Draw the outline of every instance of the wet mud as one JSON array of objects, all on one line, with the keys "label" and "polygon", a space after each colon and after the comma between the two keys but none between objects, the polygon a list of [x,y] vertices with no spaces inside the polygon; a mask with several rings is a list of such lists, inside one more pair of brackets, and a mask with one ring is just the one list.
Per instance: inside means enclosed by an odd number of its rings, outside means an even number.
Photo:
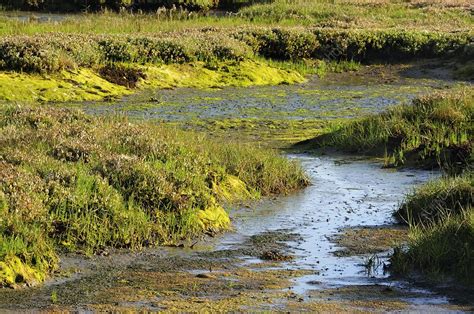
[{"label": "wet mud", "polygon": [[[415,284],[393,278],[380,267],[367,271],[367,262],[372,258],[373,264],[386,262],[387,250],[394,241],[403,241],[406,231],[392,226],[395,222],[391,214],[407,190],[437,174],[424,171],[396,171],[381,168],[380,164],[371,161],[328,157],[290,156],[300,159],[311,178],[313,184],[307,189],[288,196],[259,201],[249,207],[230,209],[235,231],[186,243],[181,247],[165,247],[138,252],[112,251],[106,256],[83,257],[75,255],[63,256],[61,270],[43,286],[20,290],[0,290],[0,309],[7,311],[26,310],[58,311],[62,310],[201,311],[352,311],[416,310],[467,311],[472,304],[450,301],[449,297],[438,291],[431,291]],[[369,245],[353,245],[358,240]]]},{"label": "wet mud", "polygon": [[[459,312],[473,310],[472,293],[444,287],[434,288],[421,282],[391,277],[386,265],[393,246],[403,245],[407,235],[406,230],[397,226],[393,215],[406,193],[416,186],[440,174],[429,171],[384,169],[378,161],[344,156],[320,156],[290,155],[301,162],[312,182],[308,188],[287,196],[264,199],[246,206],[232,205],[228,207],[234,228],[233,232],[191,240],[177,247],[163,247],[136,252],[122,251],[109,251],[101,256],[64,255],[61,259],[61,269],[42,286],[16,290],[0,289],[0,311],[12,312],[38,310],[46,312],[67,311],[251,311],[347,311],[356,312],[379,311],[450,311]],[[371,66],[354,73],[328,76],[325,80],[314,79],[304,85],[206,90],[184,89],[141,93],[116,103],[79,105],[96,114],[123,113],[136,118],[155,119],[170,122],[182,121],[192,124],[193,119],[218,121],[238,117],[248,121],[270,119],[299,120],[347,118],[381,110],[434,88],[444,88],[454,83],[443,71],[433,78],[426,78],[432,74],[407,65],[397,65],[392,67]]]},{"label": "wet mud", "polygon": [[429,64],[403,64],[383,66],[379,65],[362,66],[361,70],[354,72],[328,74],[325,78],[312,77],[304,84],[244,87],[230,87],[222,89],[203,89],[183,88],[167,90],[147,90],[107,103],[82,103],[75,104],[88,112],[96,114],[121,113],[135,118],[173,122],[188,122],[195,120],[208,123],[229,119],[247,119],[288,120],[351,118],[369,113],[378,112],[389,106],[410,100],[416,96],[437,89],[446,88],[456,83],[447,69],[440,67],[438,59],[438,66],[430,70]]}]

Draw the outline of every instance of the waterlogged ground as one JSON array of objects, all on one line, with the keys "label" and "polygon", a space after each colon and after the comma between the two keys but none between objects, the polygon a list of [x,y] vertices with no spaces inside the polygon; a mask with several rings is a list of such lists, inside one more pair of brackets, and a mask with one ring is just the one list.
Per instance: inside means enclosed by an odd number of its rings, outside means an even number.
[{"label": "waterlogged ground", "polygon": [[381,111],[389,106],[411,99],[417,94],[427,92],[434,88],[444,88],[453,84],[448,75],[424,75],[420,68],[414,68],[411,64],[386,67],[377,66],[365,67],[360,72],[332,74],[322,79],[311,77],[307,83],[282,86],[264,86],[202,90],[187,88],[171,90],[147,91],[123,98],[118,102],[92,106],[87,106],[86,110],[95,113],[100,112],[104,113],[120,111],[138,118],[172,121],[234,119],[267,119],[271,120],[290,119],[298,120],[305,119],[328,119],[357,117],[364,113]]},{"label": "waterlogged ground", "polygon": [[78,15],[69,14],[47,13],[37,12],[15,11],[4,11],[0,13],[0,19],[12,19],[17,20],[23,22],[29,22],[33,21],[43,23],[60,22],[68,18],[72,18]]},{"label": "waterlogged ground", "polygon": [[[362,160],[332,157],[291,156],[301,160],[313,183],[309,188],[290,196],[264,200],[250,206],[234,209],[231,213],[236,231],[213,238],[207,238],[183,244],[183,247],[154,249],[136,253],[110,252],[88,259],[76,256],[65,256],[58,276],[41,287],[19,290],[0,290],[0,310],[32,309],[45,310],[173,310],[181,311],[216,310],[276,310],[280,311],[319,310],[329,311],[344,310],[358,311],[377,310],[419,310],[458,311],[474,309],[462,298],[451,301],[445,294],[427,290],[413,284],[392,278],[384,270],[383,264],[387,255],[386,247],[404,239],[404,233],[397,227],[392,231],[394,221],[391,215],[405,193],[414,186],[438,174],[419,171],[398,171],[382,169],[378,163]],[[363,227],[365,238],[371,247],[369,255],[359,244],[356,250],[347,250],[341,255],[340,230],[354,227],[351,231],[356,233]],[[387,244],[387,238],[381,242],[377,233],[386,228],[394,241]],[[368,230],[376,230],[372,238]]]},{"label": "waterlogged ground", "polygon": [[[293,155],[288,157],[300,159],[313,184],[304,190],[286,197],[279,197],[248,204],[235,205],[229,208],[235,231],[212,238],[204,238],[182,243],[180,247],[148,249],[141,252],[113,251],[89,258],[72,255],[62,257],[62,268],[45,285],[21,290],[0,289],[0,311],[36,310],[55,311],[63,310],[238,311],[382,311],[386,310],[465,311],[474,310],[472,292],[449,290],[445,287],[424,288],[425,284],[405,281],[392,277],[386,267],[391,248],[404,242],[407,236],[406,229],[396,225],[392,214],[409,190],[439,174],[423,171],[382,169],[381,164],[371,160],[343,157]],[[309,136],[302,129],[307,126],[314,126],[309,132],[316,132],[327,121],[376,112],[435,88],[444,88],[454,83],[446,72],[440,70],[424,72],[420,66],[399,65],[388,67],[367,67],[356,73],[330,75],[324,80],[313,78],[303,85],[209,90],[182,89],[144,92],[116,102],[75,104],[93,113],[107,114],[120,112],[136,118],[155,119],[215,132],[219,129],[225,133],[233,134],[244,126],[256,135],[265,131],[267,137],[301,131],[296,137]],[[300,129],[294,127],[290,121],[298,121]]]},{"label": "waterlogged ground", "polygon": [[274,143],[279,146],[315,136],[329,125],[329,121],[358,117],[383,110],[390,106],[408,101],[418,95],[431,92],[435,89],[443,89],[458,83],[454,81],[448,67],[438,60],[410,64],[361,66],[361,70],[354,72],[328,74],[325,78],[311,77],[303,84],[198,90],[190,88],[184,88],[165,90],[146,90],[116,101],[72,104],[94,114],[122,114],[135,118],[170,123],[186,128],[196,129],[222,136],[254,139]]}]

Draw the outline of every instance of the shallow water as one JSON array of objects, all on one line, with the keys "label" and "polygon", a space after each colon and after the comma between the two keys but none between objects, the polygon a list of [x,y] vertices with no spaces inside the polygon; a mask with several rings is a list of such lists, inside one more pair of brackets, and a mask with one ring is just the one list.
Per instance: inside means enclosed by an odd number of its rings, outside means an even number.
[{"label": "shallow water", "polygon": [[1,12],[0,10],[0,18],[12,19],[17,20],[21,22],[33,22],[31,21],[43,23],[52,22],[60,22],[66,19],[77,17],[78,15],[71,14],[51,13],[34,12],[20,11],[7,11]]},{"label": "shallow water", "polygon": [[426,78],[409,75],[403,76],[398,73],[386,73],[382,71],[374,74],[357,76],[358,75],[338,74],[322,79],[313,77],[303,84],[272,86],[230,87],[219,89],[200,90],[191,88],[180,88],[172,90],[146,90],[119,100],[107,103],[98,103],[76,104],[87,112],[97,114],[122,113],[136,118],[186,122],[190,120],[249,119],[253,118],[274,120],[283,119],[322,119],[349,118],[380,111],[390,106],[408,101],[417,95],[431,91],[435,88],[445,88],[455,82],[440,77]]},{"label": "shallow water", "polygon": [[[330,239],[344,228],[353,227],[390,225],[396,223],[392,215],[406,194],[416,186],[440,174],[427,171],[382,169],[380,163],[363,160],[349,159],[345,157],[316,157],[299,155],[289,157],[300,160],[312,183],[309,187],[293,195],[260,202],[252,209],[241,209],[231,214],[237,232],[227,234],[221,238],[217,248],[221,249],[233,246],[243,241],[246,237],[266,231],[285,229],[301,234],[302,240],[290,243],[296,255],[295,259],[284,267],[315,269],[315,274],[299,278],[295,281],[294,292],[304,294],[310,291],[354,285],[370,285],[374,284],[396,286],[411,292],[418,292],[414,298],[406,301],[416,304],[442,304],[447,302],[447,298],[412,286],[406,282],[393,280],[380,267],[369,274],[363,264],[368,256],[337,257],[333,253],[339,247]],[[380,254],[380,262],[386,261],[386,254]]]}]

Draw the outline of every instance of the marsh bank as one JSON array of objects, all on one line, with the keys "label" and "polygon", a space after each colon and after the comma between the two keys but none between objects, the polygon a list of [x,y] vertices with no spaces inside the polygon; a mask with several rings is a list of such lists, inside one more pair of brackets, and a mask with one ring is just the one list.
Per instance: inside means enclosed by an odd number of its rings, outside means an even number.
[{"label": "marsh bank", "polygon": [[[457,300],[450,304],[448,296],[419,287],[406,281],[393,279],[385,272],[386,244],[368,253],[361,251],[341,254],[335,237],[345,228],[364,228],[368,230],[380,227],[391,229],[394,222],[392,214],[407,191],[437,174],[423,171],[381,169],[381,165],[372,161],[342,157],[289,156],[301,161],[313,184],[306,189],[286,197],[267,199],[242,208],[234,205],[230,212],[235,231],[213,238],[205,238],[183,244],[184,248],[163,248],[135,253],[108,251],[101,257],[84,258],[71,255],[63,257],[63,266],[58,278],[49,281],[44,286],[21,291],[4,290],[0,292],[2,308],[77,309],[115,309],[184,310],[190,308],[196,310],[316,310],[469,310],[471,306]],[[382,79],[375,74],[373,82],[364,78],[346,82],[337,80],[298,86],[267,87],[247,89],[213,90],[181,90],[160,92],[162,99],[147,106],[119,103],[108,108],[102,104],[87,104],[86,109],[94,113],[112,112],[146,118],[174,121],[168,114],[159,115],[163,107],[184,104],[180,114],[174,114],[194,126],[187,114],[225,111],[216,120],[226,117],[227,106],[235,109],[242,119],[249,118],[257,119],[273,110],[266,108],[267,100],[270,108],[280,108],[288,114],[277,115],[288,120],[306,118],[294,106],[301,106],[313,111],[311,118],[320,119],[329,111],[333,110],[329,117],[346,117],[351,114],[351,109],[358,108],[363,112],[375,112],[433,88],[443,88],[452,84],[451,80],[442,77],[438,80],[411,79],[400,83],[397,79]],[[150,98],[158,96],[153,92],[135,97],[144,97],[144,103],[150,103]],[[237,108],[245,108],[249,103],[255,113],[253,117]],[[264,102],[260,112],[259,105],[262,94]],[[215,107],[205,102],[216,102]],[[400,244],[395,241],[390,246]]]}]

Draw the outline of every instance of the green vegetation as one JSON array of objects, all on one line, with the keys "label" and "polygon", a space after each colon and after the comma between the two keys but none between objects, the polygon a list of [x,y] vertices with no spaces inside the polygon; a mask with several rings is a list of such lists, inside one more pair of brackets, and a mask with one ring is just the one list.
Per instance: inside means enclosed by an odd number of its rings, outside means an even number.
[{"label": "green vegetation", "polygon": [[463,211],[460,215],[447,217],[435,225],[424,227],[411,227],[410,232],[409,249],[405,252],[397,249],[391,259],[392,265],[395,272],[402,274],[408,274],[415,270],[429,275],[434,278],[439,279],[444,277],[453,275],[463,283],[472,285],[472,274],[474,262],[473,254],[474,248],[474,219],[473,210]]},{"label": "green vegetation", "polygon": [[[458,67],[459,75],[466,78],[471,76],[470,64],[466,60],[472,59],[472,20],[467,6],[462,4],[452,5],[442,1],[434,4],[417,1],[396,1],[376,3],[339,1],[297,1],[293,3],[278,1],[250,6],[229,17],[206,16],[201,13],[191,13],[183,9],[160,9],[154,14],[104,13],[73,15],[59,21],[47,22],[0,17],[0,71],[0,98],[4,100],[57,101],[109,99],[127,94],[132,88],[159,87],[167,88],[179,86],[200,87],[242,86],[301,82],[303,78],[298,75],[317,74],[321,76],[330,71],[357,70],[359,62],[383,61],[427,57],[454,57],[464,65]],[[127,7],[133,4],[134,9],[173,5],[173,1],[124,1],[120,0],[70,1],[5,1],[2,6],[24,9],[69,11],[74,10]],[[203,9],[218,5],[218,1],[206,0],[200,1],[186,0],[174,4]],[[254,2],[230,2],[226,6],[240,6]],[[190,75],[176,75],[184,64],[189,65],[184,71]],[[449,18],[457,23],[444,23]],[[190,80],[195,75],[198,79]]]},{"label": "green vegetation", "polygon": [[[0,99],[9,102],[86,101],[107,100],[132,93],[135,88],[150,88],[246,86],[264,84],[290,84],[304,81],[304,75],[357,70],[361,63],[386,62],[435,57],[454,60],[458,76],[472,78],[473,38],[473,20],[469,3],[430,2],[422,0],[397,1],[303,0],[290,1],[144,0],[76,0],[72,1],[40,0],[1,0],[0,7],[7,8],[70,12],[106,10],[102,13],[76,15],[44,23],[33,17],[25,21],[0,16]],[[108,247],[136,249],[146,246],[175,243],[189,237],[228,229],[231,223],[222,203],[293,191],[308,183],[299,166],[266,149],[236,143],[220,144],[201,135],[148,123],[133,124],[123,117],[96,118],[75,111],[45,107],[4,105],[0,110],[0,287],[40,282],[57,267],[60,252],[100,253]],[[393,108],[382,114],[331,127],[323,120],[275,121],[239,118],[195,122],[196,127],[206,130],[237,129],[252,137],[267,138],[279,133],[283,141],[331,130],[306,144],[319,147],[332,146],[386,157],[387,165],[419,165],[430,168],[440,166],[452,173],[464,173],[462,177],[445,179],[416,191],[402,207],[399,214],[412,224],[410,248],[396,252],[392,261],[396,269],[457,274],[461,276],[472,273],[473,253],[472,177],[468,168],[473,158],[473,89],[459,88],[453,91],[418,98],[411,104]],[[224,17],[208,13],[210,8],[242,8]],[[156,11],[152,14],[125,13],[124,9]]]},{"label": "green vegetation", "polygon": [[159,64],[184,63],[202,60],[211,66],[220,61],[242,61],[258,55],[268,59],[291,60],[301,60],[306,58],[365,61],[390,58],[397,61],[401,58],[450,56],[460,57],[464,55],[469,58],[472,54],[470,43],[472,39],[469,33],[452,34],[435,32],[391,31],[346,30],[287,28],[240,28],[236,30],[209,29],[205,28],[172,33],[162,33],[146,36],[132,36],[52,34],[47,35],[4,37],[0,39],[0,69],[33,73],[50,73],[77,67],[91,67],[106,63],[124,62],[142,64]]},{"label": "green vegetation", "polygon": [[0,3],[4,6],[9,9],[34,10],[45,11],[74,12],[81,11],[96,11],[106,9],[118,10],[128,8],[155,10],[161,7],[172,7],[173,5],[195,10],[205,10],[214,7],[219,3],[215,0],[135,0],[52,0],[2,0]]},{"label": "green vegetation", "polygon": [[132,36],[52,34],[47,35],[4,37],[0,39],[0,69],[6,71],[18,71],[30,73],[51,73],[79,67],[94,67],[102,64],[122,62],[138,64],[165,64],[186,63],[200,61],[205,62],[209,67],[217,66],[219,61],[233,61],[238,62],[260,56],[269,59],[288,60],[319,59],[365,61],[390,58],[397,60],[403,58],[453,56],[471,55],[470,46],[471,38],[468,33],[451,34],[432,32],[384,31],[353,31],[322,29],[282,28],[240,28],[236,30],[212,29],[198,29],[172,33],[163,33],[151,36]]},{"label": "green vegetation", "polygon": [[440,92],[415,99],[412,103],[391,108],[382,114],[377,114],[344,124],[328,134],[324,134],[303,143],[312,147],[333,147],[352,152],[366,153],[379,156],[385,156],[387,165],[416,165],[431,168],[441,166],[454,171],[472,163],[473,153],[472,141],[474,133],[472,121],[474,117],[474,91],[468,87],[446,92]]},{"label": "green vegetation", "polygon": [[[0,19],[0,32],[6,34],[27,34],[52,32],[113,33],[148,33],[209,26],[234,28],[238,26],[251,24],[255,25],[306,26],[330,28],[358,29],[394,29],[427,31],[471,31],[474,23],[471,14],[469,1],[440,0],[436,1],[416,0],[360,0],[356,1],[346,0],[303,0],[289,1],[279,0],[273,1],[249,0],[156,0],[147,2],[151,4],[140,9],[152,9],[153,14],[138,14],[136,9],[132,14],[117,14],[108,12],[97,14],[87,14],[74,16],[52,23],[43,23],[33,18],[27,22],[11,19]],[[243,8],[235,13],[218,15],[208,14],[207,9],[213,6],[218,6],[224,9]],[[88,0],[88,7],[81,6],[82,0],[76,0],[76,10],[94,10],[93,4],[99,0]],[[0,5],[6,6],[10,2],[19,7],[23,1],[3,0]],[[174,5],[178,8],[167,9],[161,8],[157,10],[157,6],[169,7]],[[111,3],[132,2],[116,0]],[[62,6],[71,1],[60,1]],[[42,0],[35,0],[34,3],[42,3]],[[201,12],[187,10],[201,9]],[[133,6],[138,9],[140,5]]]},{"label": "green vegetation", "polygon": [[[239,16],[249,20],[270,23],[290,24],[295,22],[306,25],[314,25],[322,27],[351,28],[388,28],[446,30],[447,26],[451,30],[465,30],[471,28],[473,22],[470,14],[468,1],[435,1],[413,0],[404,1],[382,0],[360,0],[356,1],[346,0],[298,0],[292,1],[277,0],[270,1],[244,8],[239,12]],[[453,21],[448,26],[447,20]]]},{"label": "green vegetation", "polygon": [[408,248],[396,248],[391,260],[393,271],[400,274],[410,274],[415,271],[423,273],[435,279],[453,276],[468,285],[474,284],[471,274],[474,270],[474,181],[471,169],[467,169],[464,175],[454,177],[448,176],[430,182],[416,189],[413,193],[409,195],[395,215],[402,221],[410,225]]},{"label": "green vegetation", "polygon": [[396,214],[399,219],[404,222],[412,225],[416,224],[427,225],[438,222],[449,216],[459,216],[465,211],[469,211],[473,205],[474,199],[474,179],[471,174],[470,170],[465,175],[453,177],[446,177],[432,181],[420,187],[416,191],[409,195]]},{"label": "green vegetation", "polygon": [[436,277],[443,276],[455,276],[468,284],[472,284],[471,275],[474,270],[474,213],[473,208],[474,182],[472,174],[474,129],[472,122],[474,118],[474,90],[469,87],[460,87],[448,91],[435,93],[415,99],[412,103],[391,108],[385,112],[342,124],[330,132],[303,143],[308,146],[322,148],[332,147],[351,152],[367,153],[385,157],[387,164],[395,166],[412,165],[431,168],[441,166],[446,172],[446,177],[431,182],[417,189],[409,195],[396,214],[401,221],[410,225],[410,239],[407,248],[397,248],[391,258],[392,268],[395,273],[406,275],[416,271]]},{"label": "green vegetation", "polygon": [[[108,65],[101,67],[96,71],[87,68],[68,70],[63,70],[58,73],[44,75],[34,73],[0,72],[0,99],[8,101],[59,101],[63,102],[72,101],[92,101],[109,100],[133,93],[135,89],[188,87],[203,88],[212,88],[228,86],[272,85],[297,83],[305,81],[304,77],[294,71],[282,70],[266,64],[265,62],[245,61],[239,63],[231,62],[221,62],[218,68],[210,69],[202,62],[195,62],[188,64],[138,65]],[[123,68],[129,69],[124,76]]]},{"label": "green vegetation", "polygon": [[[310,118],[306,119],[284,119],[280,120],[257,118],[235,118],[233,119],[202,119],[186,122],[185,126],[194,130],[212,134],[222,138],[226,138],[233,139],[238,138],[243,141],[248,142],[258,141],[263,146],[282,148],[286,149],[294,143],[314,135],[326,132],[330,130],[330,126],[333,121]],[[183,125],[177,122],[178,127]]]},{"label": "green vegetation", "polygon": [[472,173],[456,178],[445,178],[433,181],[418,189],[410,195],[397,214],[410,221],[410,240],[406,249],[396,249],[391,259],[393,271],[400,274],[409,274],[415,271],[421,272],[437,279],[448,276],[454,276],[462,282],[470,285],[474,284],[471,274],[474,270],[474,184]]},{"label": "green vegetation", "polygon": [[98,253],[107,247],[131,248],[170,243],[206,232],[215,232],[229,228],[229,218],[222,206],[222,202],[288,192],[306,185],[307,181],[298,165],[279,156],[274,152],[241,144],[219,144],[201,136],[149,124],[132,124],[124,118],[94,118],[77,111],[61,109],[7,106],[1,109],[0,128],[0,209],[2,213],[0,223],[0,284],[10,286],[25,283],[31,284],[43,280],[46,274],[57,266],[57,254],[61,251],[82,252],[86,254]]},{"label": "green vegetation", "polygon": [[245,27],[232,30],[216,28],[196,29],[170,33],[161,33],[144,36],[131,36],[66,34],[57,33],[32,36],[8,36],[0,39],[0,82],[0,97],[5,100],[27,100],[56,101],[108,99],[129,93],[130,88],[160,87],[165,88],[181,86],[196,87],[245,86],[251,85],[292,83],[304,81],[301,74],[316,73],[321,76],[330,71],[341,71],[356,70],[359,62],[381,59],[397,60],[418,57],[444,57],[469,58],[471,54],[471,38],[468,33],[451,34],[434,32],[336,30],[322,29]]}]

